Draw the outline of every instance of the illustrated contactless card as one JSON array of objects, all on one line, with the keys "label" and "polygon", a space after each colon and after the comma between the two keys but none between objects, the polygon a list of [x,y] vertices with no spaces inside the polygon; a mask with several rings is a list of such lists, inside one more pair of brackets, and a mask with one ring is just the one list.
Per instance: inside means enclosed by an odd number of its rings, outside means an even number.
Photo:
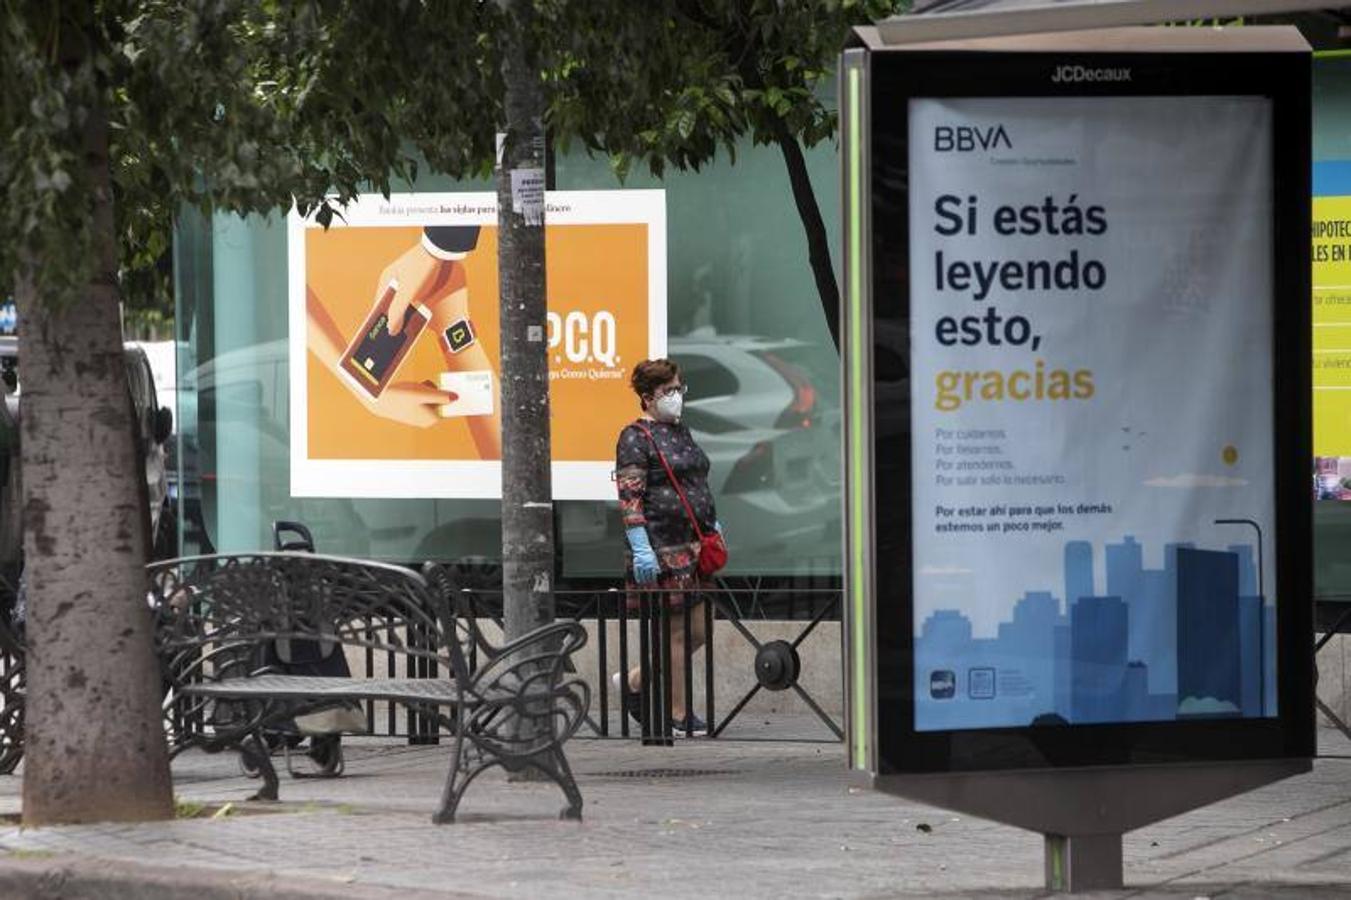
[{"label": "illustrated contactless card", "polygon": [[493,377],[491,370],[472,370],[460,372],[442,372],[439,377],[439,386],[441,390],[452,392],[458,395],[455,401],[438,407],[439,416],[447,417],[490,415],[494,412]]},{"label": "illustrated contactless card", "polygon": [[472,326],[468,319],[459,319],[448,325],[441,335],[448,351],[453,354],[458,354],[474,344],[476,339]]}]

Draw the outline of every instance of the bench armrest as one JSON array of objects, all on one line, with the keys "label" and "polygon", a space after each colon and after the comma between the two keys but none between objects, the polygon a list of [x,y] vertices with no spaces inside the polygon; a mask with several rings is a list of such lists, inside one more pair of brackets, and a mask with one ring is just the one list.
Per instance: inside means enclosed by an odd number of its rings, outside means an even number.
[{"label": "bench armrest", "polygon": [[587,634],[584,627],[576,621],[559,621],[540,627],[496,649],[494,657],[475,672],[467,691],[483,697],[517,692],[524,683],[536,681],[541,669],[549,673],[546,682],[550,686],[558,684],[565,672],[565,662],[571,654],[586,644]]}]

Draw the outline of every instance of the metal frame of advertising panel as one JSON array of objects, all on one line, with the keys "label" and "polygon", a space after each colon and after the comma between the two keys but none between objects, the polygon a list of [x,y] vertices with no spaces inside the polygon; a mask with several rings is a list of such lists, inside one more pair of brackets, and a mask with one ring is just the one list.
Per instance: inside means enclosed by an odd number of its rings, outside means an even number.
[{"label": "metal frame of advertising panel", "polygon": [[[1240,29],[1125,29],[980,41],[976,50],[955,43],[886,47],[867,28],[842,58],[840,80],[844,222],[844,394],[846,405],[846,676],[850,765],[879,789],[1043,832],[1047,837],[1047,885],[1077,891],[1121,883],[1120,833],[1308,769],[1314,748],[1311,575],[1309,308],[1309,54],[1293,28]],[[1266,565],[1275,572],[1277,685],[1274,714],[1241,717],[924,730],[916,728],[912,507],[912,438],[908,356],[898,360],[896,349],[910,347],[909,100],[916,98],[1262,97],[1269,101],[1271,141],[1271,489],[1275,508]],[[1051,73],[1065,65],[1132,72],[1131,81],[1090,80],[1052,83]]]},{"label": "metal frame of advertising panel", "polygon": [[1221,17],[1235,17],[1319,9],[1328,5],[1318,0],[954,0],[932,0],[917,7],[913,14],[895,16],[878,23],[879,30],[888,43],[895,43],[1010,34],[1141,25],[1159,22],[1198,21]]}]

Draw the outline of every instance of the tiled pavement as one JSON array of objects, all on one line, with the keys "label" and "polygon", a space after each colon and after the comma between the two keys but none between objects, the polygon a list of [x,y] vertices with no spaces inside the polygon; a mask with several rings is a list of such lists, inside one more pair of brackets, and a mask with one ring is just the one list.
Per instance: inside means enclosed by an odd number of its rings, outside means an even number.
[{"label": "tiled pavement", "polygon": [[[109,871],[163,881],[125,896],[285,896],[288,888],[297,896],[575,896],[768,897],[1041,896],[1042,850],[1040,836],[850,787],[839,744],[788,741],[684,740],[673,748],[643,748],[629,741],[574,740],[568,753],[587,802],[583,824],[556,820],[563,798],[553,785],[512,783],[490,773],[470,788],[457,825],[430,825],[447,765],[446,747],[417,747],[360,739],[349,742],[347,776],[336,780],[282,780],[282,803],[266,814],[239,814],[215,820],[0,831],[0,896],[23,881],[5,881],[5,870]],[[1351,742],[1329,730],[1322,735],[1324,754],[1311,773],[1132,833],[1125,840],[1127,891],[1121,897],[1351,897]],[[257,785],[241,777],[234,756],[191,753],[175,762],[176,792],[184,800],[242,802]],[[0,778],[0,813],[18,811],[19,778]],[[74,874],[52,897],[97,896],[108,891],[79,892]],[[232,889],[213,895],[213,879],[234,879]]]}]

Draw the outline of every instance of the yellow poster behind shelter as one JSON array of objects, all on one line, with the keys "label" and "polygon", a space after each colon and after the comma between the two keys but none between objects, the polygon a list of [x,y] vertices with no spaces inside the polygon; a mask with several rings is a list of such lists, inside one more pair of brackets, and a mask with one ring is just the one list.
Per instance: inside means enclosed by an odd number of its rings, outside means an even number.
[{"label": "yellow poster behind shelter", "polygon": [[1351,456],[1351,196],[1323,196],[1313,198],[1313,324],[1314,454],[1319,457]]}]

